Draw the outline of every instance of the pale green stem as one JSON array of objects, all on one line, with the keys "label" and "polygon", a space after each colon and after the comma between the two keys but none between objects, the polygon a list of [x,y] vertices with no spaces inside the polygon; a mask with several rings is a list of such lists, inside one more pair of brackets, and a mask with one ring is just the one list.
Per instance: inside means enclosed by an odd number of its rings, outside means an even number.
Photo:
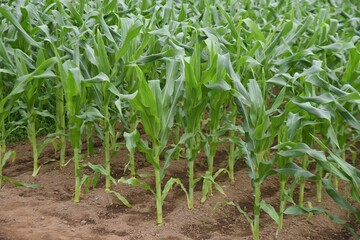
[{"label": "pale green stem", "polygon": [[[131,176],[134,177],[136,176],[135,157],[135,149],[133,149],[129,151],[130,165],[131,172]],[[135,130],[136,126],[136,119],[130,123],[130,130],[133,131]],[[133,110],[130,110],[130,119],[134,119],[133,116],[135,114]]]},{"label": "pale green stem", "polygon": [[60,165],[61,167],[65,166],[66,143],[65,132],[65,127],[66,129],[65,122],[65,115],[64,102],[64,98],[63,87],[62,89],[61,87],[57,89],[56,94],[56,119],[57,127],[56,125],[57,130],[56,130],[58,135],[60,135]]},{"label": "pale green stem", "polygon": [[[6,148],[5,139],[5,124],[3,118],[0,118],[0,190],[2,187],[2,175],[3,167],[2,163],[3,161],[3,157],[5,153]],[[4,98],[3,97],[3,80],[1,72],[0,74],[0,99]],[[0,110],[2,113],[3,109],[2,106]]]},{"label": "pale green stem", "polygon": [[135,150],[133,149],[131,149],[129,155],[130,155],[131,175],[132,177],[136,177],[135,162]]},{"label": "pale green stem", "polygon": [[193,137],[190,141],[190,145],[188,146],[190,149],[190,159],[188,159],[188,165],[189,183],[189,199],[188,208],[191,209],[194,207],[194,190],[195,186],[194,179],[194,163],[196,155],[196,151],[192,150],[195,146],[196,142],[194,138]]},{"label": "pale green stem", "polygon": [[108,122],[109,113],[108,112],[108,106],[106,105],[104,106],[103,106],[105,121],[105,129],[104,138],[105,144],[104,142],[105,148],[105,152],[106,178],[106,191],[110,191],[111,181],[111,167],[110,163],[111,159],[110,154],[110,136]]},{"label": "pale green stem", "polygon": [[285,190],[286,184],[286,180],[284,176],[282,176],[280,183],[280,196],[281,194],[280,201],[279,218],[279,229],[282,229],[283,227],[283,218],[284,212],[286,205],[286,188]]},{"label": "pale green stem", "polygon": [[[254,183],[254,192],[255,196],[254,205],[254,213],[253,232],[253,239],[255,240],[259,240],[260,222],[260,212],[261,192],[261,184],[258,179],[259,177],[257,171],[256,175],[256,177]],[[257,166],[262,162],[263,162],[263,154],[256,154],[256,156]],[[257,167],[257,170],[258,171],[258,167]]]},{"label": "pale green stem", "polygon": [[[235,144],[234,142],[230,142],[229,157],[229,174],[230,182],[233,184],[235,182],[234,173],[234,165],[235,159],[234,155],[235,149]],[[230,138],[232,138],[234,137],[234,133],[235,132],[231,131],[230,136]]]},{"label": "pale green stem", "polygon": [[[214,154],[211,153],[210,155],[209,162],[209,166],[208,170],[210,174],[210,176],[213,176],[213,166],[214,158]],[[212,196],[212,183],[210,182],[209,186],[208,184],[209,188],[208,195],[211,196]]]},{"label": "pale green stem", "polygon": [[[177,123],[175,130],[175,134],[174,145],[178,144],[180,140],[180,127]],[[180,148],[178,148],[175,153],[174,155],[174,159],[177,160],[179,160],[180,156]]]},{"label": "pale green stem", "polygon": [[[298,203],[300,207],[303,207],[304,200],[305,184],[305,179],[304,177],[300,177],[300,181],[299,194],[299,198]],[[306,169],[308,164],[308,156],[306,155],[304,155],[302,164],[303,169]]]},{"label": "pale green stem", "polygon": [[78,148],[74,148],[74,158],[75,176],[75,193],[74,202],[77,203],[80,201],[80,191],[81,193],[80,184],[80,176],[79,159],[79,150]]},{"label": "pale green stem", "polygon": [[[336,190],[338,190],[339,180],[337,176],[333,176],[333,183]],[[342,155],[342,159],[344,159],[345,161],[346,155],[345,150],[343,150]]]},{"label": "pale green stem", "polygon": [[192,159],[191,158],[189,162],[188,160],[189,179],[189,201],[188,208],[191,209],[194,207],[194,160]]},{"label": "pale green stem", "polygon": [[[212,137],[210,139],[210,153],[208,157],[208,172],[210,176],[213,176],[213,170],[214,160],[214,156],[216,152],[212,150],[216,147],[215,139],[216,138]],[[212,184],[210,181],[207,185],[208,191],[207,189],[208,196],[212,196]]]},{"label": "pale green stem", "polygon": [[111,182],[111,173],[110,156],[110,138],[109,134],[110,135],[108,131],[106,131],[105,134],[105,155],[106,173],[106,189],[107,191],[110,190]]},{"label": "pale green stem", "polygon": [[338,179],[339,181],[338,177],[334,176],[333,179],[333,183],[336,190],[338,190],[338,181],[339,183]]},{"label": "pale green stem", "polygon": [[317,165],[317,174],[319,178],[320,179],[316,181],[316,196],[317,202],[321,202],[322,196],[322,182],[323,172],[323,168],[319,165]]},{"label": "pale green stem", "polygon": [[0,190],[2,187],[2,175],[3,167],[2,163],[3,161],[3,157],[5,153],[6,149],[5,140],[1,140],[3,141],[0,141]]},{"label": "pale green stem", "polygon": [[29,134],[29,138],[32,145],[33,155],[33,171],[32,176],[34,177],[37,175],[38,171],[38,150],[37,145],[36,134],[35,121],[31,121],[30,125]]},{"label": "pale green stem", "polygon": [[[229,166],[229,174],[230,182],[233,183],[234,183],[235,180],[234,175],[235,156],[235,144],[232,140],[230,143],[229,156],[228,162]],[[232,125],[235,125],[236,123],[236,113],[237,109],[235,104],[232,101],[231,105],[232,117]],[[230,139],[234,139],[235,135],[235,133],[234,131],[230,131]]]},{"label": "pale green stem", "polygon": [[163,220],[162,211],[162,203],[163,205],[162,198],[162,192],[161,179],[160,166],[159,151],[160,149],[158,145],[155,145],[155,152],[154,161],[158,167],[155,167],[155,178],[156,196],[156,200],[157,218],[157,224],[162,224]]},{"label": "pale green stem", "polygon": [[253,239],[255,240],[259,240],[260,224],[260,208],[261,194],[261,190],[260,186],[261,186],[260,182],[257,182],[257,180],[254,184],[255,197],[254,206],[254,216],[253,235]]},{"label": "pale green stem", "polygon": [[87,122],[89,123],[86,123],[86,129],[87,145],[87,156],[90,157],[94,155],[94,140],[92,132],[93,132],[93,127],[91,122]]}]

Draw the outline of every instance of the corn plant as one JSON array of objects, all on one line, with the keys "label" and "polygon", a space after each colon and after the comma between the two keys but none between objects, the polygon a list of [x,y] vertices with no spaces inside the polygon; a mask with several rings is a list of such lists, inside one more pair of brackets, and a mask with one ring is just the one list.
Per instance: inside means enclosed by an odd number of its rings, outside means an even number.
[{"label": "corn plant", "polygon": [[194,163],[196,155],[199,150],[200,142],[196,141],[196,137],[194,137],[200,133],[200,120],[207,103],[207,91],[204,85],[205,82],[203,72],[201,65],[200,50],[200,45],[196,44],[193,54],[189,61],[184,60],[185,70],[185,94],[184,99],[185,121],[185,133],[195,135],[189,139],[186,145],[187,158],[188,164],[189,186],[189,208],[194,208],[194,188],[195,186]]},{"label": "corn plant", "polygon": [[73,56],[75,61],[68,60],[63,63],[58,53],[56,51],[57,58],[57,62],[61,80],[65,95],[66,102],[66,106],[68,113],[68,119],[69,137],[74,155],[75,181],[75,190],[74,201],[79,203],[81,190],[81,184],[80,175],[81,167],[79,163],[80,159],[81,138],[84,120],[90,115],[95,116],[99,118],[103,118],[99,111],[94,108],[83,109],[83,106],[86,101],[86,94],[87,88],[91,87],[94,84],[108,82],[109,78],[105,74],[101,73],[94,77],[89,79],[84,79],[79,68],[79,47],[77,44],[77,51],[75,51]]},{"label": "corn plant", "polygon": [[247,164],[250,171],[251,182],[254,190],[254,218],[251,222],[251,227],[254,239],[259,239],[260,215],[261,208],[278,221],[278,217],[273,216],[273,207],[272,207],[261,200],[261,185],[266,178],[270,175],[273,174],[271,170],[272,160],[268,159],[269,150],[277,133],[276,128],[280,121],[276,121],[276,118],[271,118],[271,116],[281,103],[283,99],[284,95],[280,94],[274,102],[273,106],[266,112],[265,107],[264,100],[259,86],[255,79],[250,79],[248,86],[248,99],[244,100],[240,96],[234,97],[244,119],[244,129],[247,142],[244,145],[243,150],[245,154]]},{"label": "corn plant", "polygon": [[[12,87],[9,84],[16,74],[10,69],[14,67],[6,51],[4,43],[0,40],[0,57],[2,64],[0,70],[0,100],[1,98],[0,105],[0,189],[2,186],[2,182],[3,176],[2,171],[7,159],[6,158],[6,137],[10,134],[13,127],[9,128],[5,128],[6,120],[9,115],[11,111],[12,106],[14,103],[10,96],[7,96],[8,92],[7,88]],[[8,82],[7,86],[3,83]],[[24,89],[19,92],[21,93]]]},{"label": "corn plant", "polygon": [[157,214],[157,223],[160,224],[163,222],[162,215],[162,207],[164,199],[171,186],[170,185],[176,183],[171,178],[162,191],[162,181],[163,177],[161,173],[162,169],[160,161],[160,155],[166,146],[171,128],[173,124],[173,119],[175,112],[175,107],[181,95],[182,91],[183,80],[180,78],[176,81],[175,77],[176,77],[177,66],[180,63],[170,62],[169,73],[166,84],[162,90],[160,86],[160,81],[156,80],[146,81],[140,67],[135,66],[138,77],[139,85],[136,97],[130,101],[131,105],[138,111],[139,111],[141,122],[152,144],[152,148],[147,150],[147,159],[152,165],[154,169],[155,179],[155,195]]},{"label": "corn plant", "polygon": [[[231,87],[225,80],[227,77],[223,59],[227,59],[223,56],[219,55],[215,52],[215,47],[213,43],[207,42],[209,50],[209,66],[204,75],[210,77],[209,81],[205,76],[204,80],[205,86],[209,89],[208,96],[210,108],[209,113],[209,133],[207,137],[208,141],[206,143],[205,148],[205,152],[207,156],[208,160],[208,169],[207,173],[211,178],[214,173],[213,164],[214,166],[214,159],[217,148],[219,141],[218,136],[217,138],[216,133],[220,128],[220,123],[222,115],[221,112],[225,103],[228,99],[228,95],[230,91]],[[206,187],[203,191],[203,196],[201,201],[204,202],[207,196],[212,194],[212,185],[210,181]]]},{"label": "corn plant", "polygon": [[42,85],[44,78],[49,79],[56,77],[51,70],[56,62],[56,58],[44,59],[43,53],[44,52],[40,51],[38,57],[37,65],[36,66],[36,70],[31,73],[28,72],[24,59],[24,55],[21,53],[18,54],[19,59],[16,63],[18,71],[20,72],[20,76],[17,81],[22,82],[26,82],[26,88],[20,100],[22,105],[24,105],[24,109],[21,112],[24,119],[26,119],[27,125],[26,130],[27,128],[28,137],[33,149],[33,176],[36,176],[39,170],[38,161],[39,156],[43,147],[38,146],[36,138],[38,129],[36,127],[36,122],[37,116],[53,116],[47,111],[40,111],[36,109],[36,102],[40,96],[41,83]]},{"label": "corn plant", "polygon": [[[5,87],[2,80],[7,79],[7,78],[3,72],[12,73],[3,68],[0,71],[1,71],[0,76],[1,83],[0,84],[0,95],[1,99],[0,104],[0,188],[2,187],[3,173],[3,168],[5,165],[10,156],[13,156],[13,160],[16,156],[16,153],[12,151],[6,151],[6,138],[17,128],[15,124],[9,127],[5,128],[5,124],[7,118],[11,112],[11,108],[15,104],[12,99],[17,96],[6,95]],[[19,92],[20,94],[23,90]]]}]

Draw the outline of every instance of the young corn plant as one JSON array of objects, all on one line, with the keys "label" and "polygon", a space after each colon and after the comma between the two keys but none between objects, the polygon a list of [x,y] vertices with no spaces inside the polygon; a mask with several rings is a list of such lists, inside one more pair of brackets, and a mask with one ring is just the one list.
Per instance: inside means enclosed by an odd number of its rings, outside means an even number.
[{"label": "young corn plant", "polygon": [[24,87],[18,91],[14,91],[19,93],[13,96],[9,95],[9,88],[14,87],[13,84],[16,75],[14,70],[15,66],[14,67],[13,61],[11,61],[7,51],[6,52],[5,45],[0,38],[0,58],[1,62],[0,67],[0,188],[2,187],[3,173],[3,167],[5,166],[7,158],[6,145],[6,139],[11,133],[14,128],[15,131],[15,126],[11,125],[10,127],[5,128],[6,121],[11,112],[12,107],[13,108],[16,98],[18,98],[25,89]]},{"label": "young corn plant", "polygon": [[40,146],[37,142],[37,135],[38,129],[36,126],[38,116],[49,117],[54,118],[49,112],[45,110],[41,110],[37,109],[38,100],[41,95],[41,86],[43,83],[44,79],[48,80],[56,77],[52,70],[56,62],[56,58],[45,59],[43,51],[39,51],[39,53],[37,57],[36,68],[33,72],[29,73],[25,61],[26,56],[22,53],[20,51],[17,55],[18,59],[16,62],[17,68],[21,75],[16,81],[26,83],[26,88],[20,99],[20,106],[23,106],[20,112],[26,121],[27,125],[26,129],[27,131],[29,140],[32,145],[33,155],[33,171],[32,176],[36,176],[39,171],[39,164],[38,160],[42,150],[44,149],[45,145],[50,142],[45,140]]},{"label": "young corn plant", "polygon": [[104,118],[96,108],[82,109],[86,102],[87,93],[87,89],[92,87],[94,84],[108,82],[109,78],[105,74],[101,73],[92,78],[86,79],[82,76],[81,71],[79,67],[80,63],[80,57],[79,46],[77,42],[73,56],[74,60],[68,60],[63,63],[58,52],[54,49],[56,55],[59,74],[64,89],[68,121],[69,137],[74,155],[75,181],[75,187],[74,202],[80,202],[81,185],[81,181],[80,177],[81,173],[80,159],[81,143],[81,139],[84,121],[90,116],[93,117]]},{"label": "young corn plant", "polygon": [[[350,188],[350,193],[353,200],[359,202],[359,189],[358,185],[360,185],[359,170],[352,166],[339,156],[330,150],[320,139],[313,135],[310,135],[314,140],[323,150],[316,150],[303,143],[287,142],[277,146],[279,155],[288,158],[298,158],[307,155],[316,161],[324,170],[340,179],[348,184]],[[345,198],[342,195],[335,187],[332,183],[332,181],[326,178],[319,179],[318,175],[312,173],[293,162],[289,162],[282,168],[277,170],[279,173],[290,176],[301,176],[307,179],[315,181],[321,181],[327,193],[339,206],[355,216],[358,220],[360,217],[360,212]],[[329,216],[332,221],[342,224],[349,229],[356,239],[358,237],[352,228],[344,221],[338,217],[318,206],[316,207],[308,206],[310,207],[304,207],[297,205],[295,205],[285,209],[284,214],[304,214],[313,213],[315,214],[324,213]],[[326,154],[328,151],[328,157]]]},{"label": "young corn plant", "polygon": [[[307,126],[303,126],[301,121],[303,117],[298,114],[299,113],[294,114],[290,112],[287,116],[286,125],[281,126],[278,137],[278,146],[272,148],[276,149],[284,143],[291,142],[289,141],[295,142],[300,140],[303,130]],[[294,203],[292,196],[294,190],[295,184],[294,184],[288,189],[286,189],[289,178],[292,176],[288,174],[283,174],[280,170],[279,174],[280,184],[280,196],[279,219],[279,229],[283,229],[283,218],[286,205],[288,201]],[[300,178],[300,182],[299,199],[298,205],[303,208],[303,201],[305,181],[305,177],[300,175],[295,175],[294,183],[297,183],[296,178]],[[277,158],[277,165],[280,169],[284,168],[290,164],[294,161],[294,159],[278,155]],[[302,166],[305,170],[307,167],[307,156],[302,156]]]},{"label": "young corn plant", "polygon": [[[234,169],[235,163],[235,159],[236,159],[235,155],[236,145],[234,141],[230,139],[235,139],[235,135],[236,131],[232,130],[231,129],[229,134],[230,142],[228,159],[228,172],[229,178],[231,183],[235,183]],[[229,107],[231,112],[230,115],[231,121],[231,125],[234,126],[236,125],[236,120],[237,112],[236,103],[235,105],[234,101],[230,100],[229,103]]]},{"label": "young corn plant", "polygon": [[10,73],[10,80],[14,74],[10,71],[6,70],[5,68],[1,68],[0,71],[0,129],[0,188],[2,187],[3,175],[3,168],[11,155],[14,161],[16,154],[14,151],[6,151],[6,140],[9,135],[18,128],[16,125],[11,124],[5,127],[5,125],[7,118],[11,113],[11,109],[15,104],[14,100],[19,97],[24,90],[24,88],[18,92],[16,95],[12,95],[13,92],[7,95],[7,92],[3,83],[3,80],[7,79],[8,84],[10,82],[8,76],[5,76],[4,72]]},{"label": "young corn plant", "polygon": [[[223,107],[228,99],[228,97],[231,87],[225,80],[227,76],[225,66],[223,65],[225,57],[216,53],[215,49],[214,44],[207,41],[209,49],[209,66],[204,73],[204,81],[205,85],[209,90],[208,94],[209,104],[209,133],[207,137],[207,141],[205,147],[205,152],[207,156],[208,164],[208,169],[206,175],[212,177],[214,173],[214,159],[217,149],[219,142],[219,138],[217,135],[217,131],[219,130]],[[212,195],[212,182],[207,182],[205,177],[204,182],[203,194],[201,202],[205,201],[207,197]]]},{"label": "young corn plant", "polygon": [[[10,131],[5,130],[5,121],[9,113],[9,104],[14,104],[16,99],[20,98],[28,88],[28,85],[35,79],[40,79],[43,77],[47,77],[46,73],[50,73],[50,71],[46,72],[47,68],[51,68],[51,60],[47,61],[43,64],[38,63],[35,70],[32,73],[28,74],[28,68],[35,68],[32,64],[32,55],[27,55],[31,48],[40,48],[40,45],[28,34],[30,26],[29,24],[25,24],[21,25],[16,16],[12,14],[10,10],[4,6],[0,6],[0,14],[2,17],[1,38],[6,37],[10,39],[16,34],[18,34],[18,39],[13,48],[1,39],[0,42],[0,55],[3,62],[0,66],[4,64],[5,68],[2,67],[1,74],[9,75],[16,80],[14,82],[14,87],[9,95],[5,95],[3,82],[1,88],[1,94],[4,98],[0,104],[1,116],[0,122],[1,134],[1,146],[0,155],[2,155],[1,170],[5,162],[3,156],[5,152],[5,141],[7,134]],[[33,114],[31,119],[27,118],[32,122],[28,127],[29,137],[32,141],[33,149],[34,167],[33,176],[35,176],[37,172],[37,161],[38,155],[35,135],[37,134],[34,126],[35,118],[35,114]],[[23,21],[28,23],[29,19],[24,17]],[[27,10],[24,8],[24,15],[27,15]],[[32,94],[27,91],[27,95],[29,96]],[[52,71],[49,77],[53,77]],[[36,100],[36,96],[34,96],[34,101]],[[33,107],[31,111],[35,110]],[[2,82],[5,79],[1,79]]]},{"label": "young corn plant", "polygon": [[250,173],[251,183],[254,190],[254,219],[250,222],[254,240],[258,240],[260,237],[260,213],[262,209],[272,217],[278,224],[279,218],[272,206],[261,200],[261,185],[268,176],[274,174],[271,168],[274,161],[269,159],[269,151],[276,135],[278,126],[282,123],[282,120],[271,116],[280,105],[283,99],[284,95],[280,94],[274,102],[272,107],[268,110],[265,109],[265,102],[263,98],[261,90],[257,81],[251,78],[248,85],[248,96],[244,96],[239,95],[244,89],[239,81],[237,84],[239,90],[234,94],[236,103],[244,119],[244,128],[246,139],[246,143],[244,143],[243,150]]},{"label": "young corn plant", "polygon": [[[200,142],[197,142],[196,137],[200,132],[201,130],[200,120],[206,106],[207,102],[207,90],[204,84],[204,76],[206,76],[203,72],[201,64],[200,46],[197,42],[193,54],[189,60],[185,59],[184,63],[185,79],[185,93],[184,100],[185,122],[185,134],[193,134],[193,137],[190,138],[186,144],[186,152],[188,165],[189,185],[189,207],[190,209],[194,207],[194,200],[195,176],[194,163],[196,155],[199,150]],[[214,68],[214,64],[212,67]]]},{"label": "young corn plant", "polygon": [[165,174],[160,162],[160,155],[167,145],[169,135],[173,124],[173,120],[177,104],[183,91],[183,80],[181,77],[177,79],[176,78],[179,66],[179,63],[174,60],[167,62],[169,74],[165,85],[162,89],[159,80],[146,81],[143,73],[139,67],[135,66],[138,78],[138,89],[136,97],[130,101],[132,107],[138,111],[140,115],[140,119],[145,131],[148,136],[151,143],[151,148],[146,147],[147,161],[151,163],[154,169],[155,179],[155,195],[157,214],[157,223],[161,224],[163,220],[162,208],[163,202],[168,192],[173,184],[176,183],[183,185],[179,181],[172,178],[167,182],[163,190],[162,189],[162,181]]}]

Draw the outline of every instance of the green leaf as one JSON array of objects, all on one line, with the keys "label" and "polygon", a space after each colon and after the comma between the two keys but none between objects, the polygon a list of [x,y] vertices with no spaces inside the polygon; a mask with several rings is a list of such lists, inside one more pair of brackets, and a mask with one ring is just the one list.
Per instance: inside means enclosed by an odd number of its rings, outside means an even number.
[{"label": "green leaf", "polygon": [[106,172],[105,168],[101,165],[100,164],[96,165],[89,162],[88,164],[87,162],[87,166],[88,166],[95,172],[97,172],[105,176],[107,175]]},{"label": "green leaf", "polygon": [[151,192],[155,197],[155,193],[149,185],[142,181],[140,181],[137,179],[133,177],[128,179],[126,179],[123,177],[118,180],[118,183],[123,183],[135,186],[140,186],[144,189]]},{"label": "green leaf", "polygon": [[313,208],[309,208],[297,206],[291,206],[285,210],[284,213],[284,214],[291,215],[299,215],[311,213],[314,214],[320,214],[325,212],[325,211],[322,207],[318,206],[317,206]]},{"label": "green leaf", "polygon": [[29,188],[35,188],[33,189],[38,188],[42,188],[42,186],[38,184],[29,184],[18,181],[12,181],[12,183],[13,183],[15,187],[20,187],[18,186]]},{"label": "green leaf", "polygon": [[113,193],[126,207],[131,208],[132,208],[132,205],[128,202],[126,198],[124,197],[119,193],[115,191],[110,191],[110,193]]},{"label": "green leaf", "polygon": [[313,180],[318,180],[318,176],[317,176],[306,170],[300,167],[293,162],[288,162],[283,168],[275,170],[279,173],[292,176],[310,178]]},{"label": "green leaf", "polygon": [[140,135],[138,131],[135,129],[132,133],[124,132],[124,137],[126,142],[126,146],[129,152],[130,151],[134,151],[134,148],[135,150],[137,144],[136,144],[139,140],[140,139]]},{"label": "green leaf", "polygon": [[89,178],[89,176],[85,174],[84,174],[81,179],[80,184],[80,190],[84,184],[86,190],[84,191],[87,192],[89,191],[88,187],[89,188],[88,184]]},{"label": "green leaf", "polygon": [[282,150],[278,152],[278,154],[284,157],[290,158],[291,157],[297,157],[302,156],[305,154],[307,154],[312,157],[320,161],[326,162],[328,160],[327,159],[323,151],[313,150],[315,149],[310,148],[307,144],[301,143],[285,143],[280,145],[276,146],[277,150],[279,148],[283,148],[287,147],[290,149],[286,150]]},{"label": "green leaf", "polygon": [[163,189],[162,196],[162,202],[164,201],[167,195],[172,188],[174,184],[175,184],[179,185],[186,195],[188,201],[189,203],[189,197],[187,192],[186,189],[183,184],[179,178],[170,178],[166,183]]},{"label": "green leaf", "polygon": [[359,210],[358,210],[352,206],[350,204],[340,193],[340,192],[336,190],[332,183],[327,179],[323,179],[322,181],[325,189],[329,196],[342,208],[349,210],[349,211],[354,213],[357,212],[359,213]]},{"label": "green leaf", "polygon": [[84,82],[93,83],[97,83],[110,82],[110,81],[109,77],[104,73],[102,72],[100,73],[94,77],[89,79],[85,79],[83,80]]},{"label": "green leaf", "polygon": [[85,111],[79,115],[77,115],[77,117],[83,119],[87,121],[93,121],[101,119],[105,118],[104,117],[97,108],[91,106]]},{"label": "green leaf", "polygon": [[277,111],[279,107],[283,104],[284,98],[285,98],[286,88],[284,88],[286,87],[282,88],[280,92],[278,94],[273,104],[270,109],[266,111],[266,115],[267,113],[268,115],[273,113],[273,112]]},{"label": "green leaf", "polygon": [[250,31],[253,35],[256,40],[261,41],[265,43],[266,41],[266,40],[260,29],[254,21],[249,18],[246,18],[244,21],[247,26],[249,27]]},{"label": "green leaf", "polygon": [[21,182],[16,180],[12,180],[11,178],[6,176],[0,175],[0,179],[1,177],[4,181],[12,183],[15,187],[19,187],[34,188],[42,188],[42,186],[38,184],[30,184]]},{"label": "green leaf", "polygon": [[322,119],[326,119],[329,122],[331,122],[331,116],[330,112],[325,109],[317,108],[311,105],[310,102],[302,102],[302,100],[298,97],[296,97],[291,100],[294,104],[312,114]]},{"label": "green leaf", "polygon": [[274,207],[267,203],[263,200],[262,200],[260,204],[260,208],[264,210],[277,224],[278,226],[280,223],[280,218],[278,214],[274,208]]},{"label": "green leaf", "polygon": [[[139,21],[135,21],[131,26],[126,26],[128,27],[128,31],[126,33],[125,39],[123,39],[123,42],[121,47],[116,53],[116,61],[117,61],[127,53],[131,45],[131,41],[137,37],[140,33],[140,32],[143,27],[143,26]],[[127,22],[123,21],[123,24],[130,24]]]},{"label": "green leaf", "polygon": [[46,138],[48,139],[45,139],[45,141],[43,141],[39,144],[38,149],[38,154],[39,156],[48,144],[53,143],[54,140],[50,138]]},{"label": "green leaf", "polygon": [[106,75],[110,75],[110,64],[109,59],[105,46],[105,44],[102,38],[100,31],[98,31],[96,40],[97,42],[96,54],[97,60],[97,65],[99,69],[100,72],[106,74]]},{"label": "green leaf", "polygon": [[4,155],[2,159],[2,166],[3,168],[10,157],[12,158],[12,160],[13,162],[16,158],[16,152],[14,151],[7,151]]},{"label": "green leaf", "polygon": [[0,7],[0,14],[7,19],[16,27],[19,32],[30,45],[40,48],[41,47],[38,43],[38,42],[33,39],[24,29],[14,16],[5,8],[1,6]]}]

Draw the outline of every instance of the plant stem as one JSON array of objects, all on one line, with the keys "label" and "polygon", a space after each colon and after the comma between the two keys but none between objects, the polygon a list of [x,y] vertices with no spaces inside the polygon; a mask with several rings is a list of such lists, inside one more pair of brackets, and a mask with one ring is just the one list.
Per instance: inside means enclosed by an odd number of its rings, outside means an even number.
[{"label": "plant stem", "polygon": [[[178,143],[180,140],[180,125],[178,124],[176,124],[175,132],[174,145],[178,144]],[[179,160],[180,156],[180,148],[178,148],[175,153],[174,155],[174,159],[177,160]]]},{"label": "plant stem", "polygon": [[[235,146],[234,142],[230,142],[229,157],[228,164],[229,162],[229,178],[231,183],[233,184],[235,182],[234,173],[234,165],[235,159],[234,154],[235,150]],[[231,131],[230,136],[232,139],[234,136],[234,135],[233,131]]]},{"label": "plant stem", "polygon": [[136,177],[135,161],[135,151],[132,149],[129,154],[130,155],[131,175],[132,177]]},{"label": "plant stem", "polygon": [[[300,177],[300,181],[299,194],[299,198],[298,203],[300,207],[303,207],[304,199],[305,183],[305,179],[304,177]],[[303,158],[302,165],[303,169],[306,169],[308,164],[308,156],[306,155],[305,154]]]},{"label": "plant stem", "polygon": [[[136,177],[135,157],[135,149],[133,149],[129,151],[130,164],[131,174],[132,177]],[[130,128],[131,132],[135,131],[136,125],[136,118],[134,118],[135,113],[131,108],[130,113],[130,119],[134,119],[130,122]]]},{"label": "plant stem", "polygon": [[65,159],[66,147],[65,128],[66,128],[65,123],[65,118],[64,101],[64,97],[63,88],[59,87],[56,92],[56,124],[57,122],[56,131],[58,136],[60,136],[60,165],[61,167],[65,166]]},{"label": "plant stem", "polygon": [[261,192],[260,186],[260,182],[256,181],[255,180],[254,187],[255,194],[254,209],[254,220],[253,235],[253,239],[255,240],[259,240],[259,230],[260,210]]},{"label": "plant stem", "polygon": [[[4,155],[5,153],[6,147],[5,140],[1,140],[0,143],[0,190],[2,187],[2,177],[3,163],[2,165]],[[1,128],[2,134],[3,132],[3,124],[4,126],[3,122]]]},{"label": "plant stem", "polygon": [[[3,166],[2,161],[3,163],[3,157],[5,153],[6,148],[5,139],[5,122],[3,117],[0,117],[0,190],[2,187],[2,174]],[[4,98],[3,97],[3,80],[2,73],[0,73],[0,99]],[[0,112],[3,112],[3,108],[4,107],[0,106]]]},{"label": "plant stem", "polygon": [[[336,190],[338,190],[338,186],[339,180],[337,176],[333,176],[333,183]],[[342,159],[346,160],[344,159],[346,159],[345,150],[343,150],[342,154],[341,152]]]},{"label": "plant stem", "polygon": [[[214,155],[215,156],[217,144],[214,137],[211,137],[210,141],[210,154],[208,158],[208,171],[210,176],[212,177],[213,175]],[[212,196],[212,183],[210,182],[208,186],[208,196]]]},{"label": "plant stem", "polygon": [[280,176],[281,180],[280,181],[280,196],[281,194],[280,201],[279,218],[279,229],[282,229],[283,227],[283,215],[286,205],[286,188],[285,190],[286,185],[286,181],[285,176]]},{"label": "plant stem", "polygon": [[157,224],[162,224],[163,221],[162,216],[162,192],[161,179],[160,168],[159,151],[160,147],[157,145],[154,146],[155,153],[154,160],[156,165],[158,165],[155,168],[155,178],[156,196],[156,200],[157,218]]},{"label": "plant stem", "polygon": [[32,145],[33,155],[33,171],[32,176],[34,177],[37,175],[38,171],[38,152],[37,145],[36,134],[35,121],[32,119],[33,113],[31,113],[30,121],[29,138]]},{"label": "plant stem", "polygon": [[338,184],[339,180],[338,182],[338,177],[334,176],[333,179],[333,183],[336,190],[338,190]]},{"label": "plant stem", "polygon": [[323,168],[319,165],[317,165],[317,175],[318,175],[320,179],[316,181],[316,196],[317,202],[321,202],[322,196],[322,182],[323,172]]},{"label": "plant stem", "polygon": [[194,189],[195,185],[194,180],[194,162],[196,155],[196,150],[192,149],[195,147],[196,149],[196,141],[194,137],[190,139],[190,145],[188,145],[190,152],[190,157],[188,160],[188,165],[189,183],[189,199],[188,208],[191,209],[194,207]]},{"label": "plant stem", "polygon": [[[235,156],[235,144],[232,140],[230,143],[229,156],[228,162],[229,166],[229,174],[230,182],[233,183],[234,183],[235,180],[234,175]],[[233,103],[233,101],[231,101],[231,105],[232,117],[232,125],[235,125],[236,123],[236,113],[237,111],[236,104]],[[235,137],[235,133],[232,129],[232,131],[230,131],[230,139],[232,139]]]},{"label": "plant stem", "polygon": [[79,150],[78,148],[74,148],[74,158],[75,176],[75,193],[74,202],[77,203],[80,201],[80,190],[81,192],[80,185],[80,176],[79,159]]},{"label": "plant stem", "polygon": [[89,123],[86,123],[86,129],[87,145],[87,156],[89,157],[94,155],[94,139],[92,133],[93,131],[93,127],[91,122],[87,122]]},{"label": "plant stem", "polygon": [[110,138],[109,134],[110,135],[108,131],[105,131],[105,155],[106,173],[106,191],[108,191],[110,190],[111,182],[111,173],[110,156]]},{"label": "plant stem", "polygon": [[194,207],[194,161],[192,157],[189,162],[188,160],[189,177],[189,201],[188,208],[191,209]]},{"label": "plant stem", "polygon": [[110,191],[111,181],[111,171],[110,160],[111,162],[110,153],[110,136],[109,129],[110,127],[108,121],[109,114],[108,110],[108,106],[107,104],[103,106],[105,121],[105,125],[104,123],[105,129],[104,138],[105,152],[105,156],[106,174],[106,191]]}]

